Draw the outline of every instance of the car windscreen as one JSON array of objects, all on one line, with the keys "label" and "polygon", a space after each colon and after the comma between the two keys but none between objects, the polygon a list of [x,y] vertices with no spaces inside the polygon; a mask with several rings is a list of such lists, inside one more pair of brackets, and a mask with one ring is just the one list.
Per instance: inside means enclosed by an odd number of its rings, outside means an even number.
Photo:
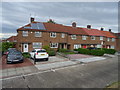
[{"label": "car windscreen", "polygon": [[8,54],[9,55],[22,55],[21,52],[15,51],[13,51]]},{"label": "car windscreen", "polygon": [[45,51],[47,50],[41,50],[37,51],[37,53],[47,52]]}]

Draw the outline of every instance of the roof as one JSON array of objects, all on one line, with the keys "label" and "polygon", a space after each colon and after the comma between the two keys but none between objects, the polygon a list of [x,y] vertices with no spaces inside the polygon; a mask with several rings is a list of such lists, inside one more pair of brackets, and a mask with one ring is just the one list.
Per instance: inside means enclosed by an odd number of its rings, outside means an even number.
[{"label": "roof", "polygon": [[116,38],[116,37],[112,32],[106,31],[100,31],[107,37],[112,38]]},{"label": "roof", "polygon": [[[110,32],[108,31],[103,31],[96,29],[92,29],[77,27],[67,26],[60,24],[52,23],[42,22],[34,22],[36,21],[33,22],[28,24],[16,30],[28,30],[41,31],[56,32],[61,32],[70,34],[83,35],[98,36],[104,36],[112,38],[116,38],[116,36]],[[38,28],[32,29],[32,24],[34,24],[34,23],[38,24],[36,23],[40,23],[41,27],[45,29],[38,29],[40,28],[36,29]]]},{"label": "roof", "polygon": [[92,29],[82,28],[88,35],[93,36],[107,36],[102,33],[101,32],[101,31],[96,29]]},{"label": "roof", "polygon": [[7,39],[5,40],[7,41],[14,42],[16,40],[17,36],[12,36]]}]

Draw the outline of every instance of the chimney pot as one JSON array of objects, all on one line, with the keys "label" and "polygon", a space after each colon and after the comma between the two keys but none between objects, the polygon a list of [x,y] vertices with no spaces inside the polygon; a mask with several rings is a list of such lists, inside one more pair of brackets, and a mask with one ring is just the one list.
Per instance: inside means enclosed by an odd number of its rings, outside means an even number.
[{"label": "chimney pot", "polygon": [[72,27],[76,27],[76,22],[73,22],[72,25]]},{"label": "chimney pot", "polygon": [[103,29],[105,28],[101,28],[101,31],[105,30]]},{"label": "chimney pot", "polygon": [[30,22],[33,22],[34,20],[34,18],[32,16],[30,19]]},{"label": "chimney pot", "polygon": [[109,32],[111,32],[111,29],[109,29]]},{"label": "chimney pot", "polygon": [[87,25],[87,28],[90,29],[91,29],[91,25]]}]

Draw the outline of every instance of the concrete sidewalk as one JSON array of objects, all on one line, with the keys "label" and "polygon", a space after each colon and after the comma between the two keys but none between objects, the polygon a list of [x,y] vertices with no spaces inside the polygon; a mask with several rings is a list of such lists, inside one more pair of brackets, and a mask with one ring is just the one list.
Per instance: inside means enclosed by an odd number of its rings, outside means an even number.
[{"label": "concrete sidewalk", "polygon": [[68,66],[78,64],[76,62],[70,61],[65,61],[61,62],[57,62],[45,64],[40,65],[42,64],[38,65],[40,64],[36,65],[35,66],[40,70],[44,70],[56,68]]},{"label": "concrete sidewalk", "polygon": [[13,68],[0,70],[0,74],[1,72],[0,77],[1,78],[6,78],[16,76],[27,74],[37,72],[39,70],[34,66],[28,66],[26,67],[18,67],[20,68],[16,67],[18,68]]},{"label": "concrete sidewalk", "polygon": [[30,66],[18,67],[6,69],[0,70],[0,72],[2,72],[2,74],[0,74],[0,78],[2,79],[3,78],[14,77],[12,76],[26,75],[31,73],[35,73],[43,70],[54,69],[64,67],[75,65],[80,64],[82,61],[83,63],[97,61],[104,60],[108,60],[104,57],[96,57],[82,58],[71,60],[67,60],[69,59],[63,58],[52,57],[51,56],[50,61],[39,62],[38,61],[36,65]]},{"label": "concrete sidewalk", "polygon": [[76,59],[72,61],[77,61],[85,63],[89,62],[98,61],[106,59],[105,57],[93,57],[89,58],[77,59]]}]

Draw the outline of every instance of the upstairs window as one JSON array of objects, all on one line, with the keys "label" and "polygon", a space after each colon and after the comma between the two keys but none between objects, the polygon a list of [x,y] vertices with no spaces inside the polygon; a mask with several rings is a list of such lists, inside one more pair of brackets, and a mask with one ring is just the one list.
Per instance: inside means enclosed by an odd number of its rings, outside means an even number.
[{"label": "upstairs window", "polygon": [[115,38],[112,38],[112,42],[116,41],[115,40]]},{"label": "upstairs window", "polygon": [[91,40],[95,40],[95,36],[91,36]]},{"label": "upstairs window", "polygon": [[55,32],[51,32],[53,33],[50,33],[50,37],[55,38],[56,37],[56,33]]},{"label": "upstairs window", "polygon": [[33,48],[42,48],[42,43],[36,42],[33,43]]},{"label": "upstairs window", "polygon": [[86,40],[86,37],[88,36],[82,36],[82,40]]},{"label": "upstairs window", "polygon": [[100,40],[103,40],[103,36],[100,36]]},{"label": "upstairs window", "polygon": [[110,41],[110,38],[107,38],[107,41]]},{"label": "upstairs window", "polygon": [[22,31],[22,35],[24,36],[28,36],[28,31]]},{"label": "upstairs window", "polygon": [[50,47],[53,48],[58,48],[58,43],[50,43]]},{"label": "upstairs window", "polygon": [[71,39],[76,39],[76,35],[71,35]]},{"label": "upstairs window", "polygon": [[41,37],[41,32],[35,32],[35,37]]},{"label": "upstairs window", "polygon": [[63,32],[61,35],[62,38],[65,38],[65,34]]}]

